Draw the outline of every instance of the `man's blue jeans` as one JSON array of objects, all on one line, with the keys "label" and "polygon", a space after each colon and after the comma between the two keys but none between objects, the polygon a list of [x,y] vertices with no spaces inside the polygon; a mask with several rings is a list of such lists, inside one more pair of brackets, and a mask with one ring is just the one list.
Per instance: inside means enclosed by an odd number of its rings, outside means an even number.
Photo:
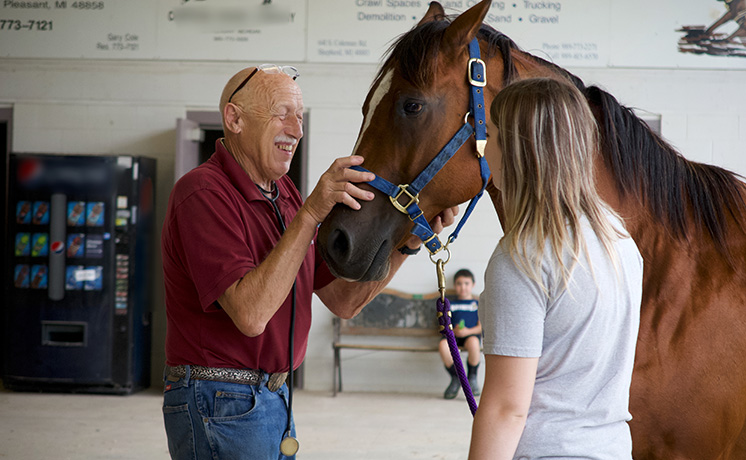
[{"label": "man's blue jeans", "polygon": [[[271,392],[266,386],[268,375],[260,385],[250,385],[190,379],[188,365],[187,376],[177,381],[165,380],[163,412],[169,451],[172,459],[179,460],[228,459],[275,460],[296,459],[279,454],[279,447],[286,430],[287,420],[287,384],[283,385],[277,392]],[[291,435],[295,437],[295,425],[291,423]]]}]

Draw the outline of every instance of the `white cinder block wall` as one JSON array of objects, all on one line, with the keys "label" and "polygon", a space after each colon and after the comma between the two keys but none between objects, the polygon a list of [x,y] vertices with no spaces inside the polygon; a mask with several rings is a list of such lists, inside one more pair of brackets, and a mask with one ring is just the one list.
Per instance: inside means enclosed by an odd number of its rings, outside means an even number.
[{"label": "white cinder block wall", "polygon": [[[13,108],[12,151],[17,152],[147,155],[158,159],[157,217],[160,228],[173,178],[176,120],[191,110],[215,110],[224,83],[234,72],[253,63],[1,59],[0,64],[0,106]],[[661,116],[662,134],[690,159],[717,164],[746,175],[746,71],[658,69],[569,69],[589,83],[597,83],[615,95],[625,104]],[[360,109],[376,71],[376,65],[297,64],[303,76],[299,79],[309,116],[309,184],[314,184],[334,158],[350,154],[362,119]],[[346,390],[395,391],[441,393],[448,380],[436,354],[347,352],[343,355]],[[453,247],[453,257],[446,270],[450,276],[461,267],[470,267],[477,275],[477,293],[483,288],[481,278],[488,258],[501,233],[491,204],[485,199]],[[331,314],[317,300],[306,362],[305,384],[307,389],[329,391],[332,386]],[[432,292],[437,287],[433,265],[424,253],[408,261],[393,280],[390,287],[414,293]],[[155,265],[152,384],[158,387],[164,358],[165,318],[160,260],[157,255]]]}]

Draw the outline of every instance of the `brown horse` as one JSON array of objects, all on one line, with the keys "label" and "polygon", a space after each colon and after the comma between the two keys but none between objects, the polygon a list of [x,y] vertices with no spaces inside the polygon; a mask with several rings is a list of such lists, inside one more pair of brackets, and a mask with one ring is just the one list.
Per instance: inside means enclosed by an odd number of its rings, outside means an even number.
[{"label": "brown horse", "polygon": [[[596,116],[601,134],[601,153],[596,161],[597,185],[603,197],[623,216],[643,255],[645,264],[641,322],[631,393],[632,430],[635,459],[746,459],[746,270],[746,189],[737,176],[718,167],[689,162],[610,95],[597,87],[585,87],[581,80],[555,65],[521,51],[509,38],[482,23],[491,2],[484,0],[450,22],[440,5],[434,2],[420,23],[396,42],[376,78],[363,106],[364,119],[354,153],[365,157],[365,167],[394,184],[406,184],[416,177],[462,124],[469,107],[466,77],[467,44],[477,36],[487,68],[486,106],[500,89],[515,79],[538,75],[569,80],[584,92]],[[330,267],[340,277],[357,280],[378,280],[387,274],[389,255],[406,240],[411,224],[406,215],[394,209],[387,197],[376,191],[378,197],[357,212],[338,206],[323,224],[319,234],[320,247]],[[468,200],[481,189],[473,137],[467,142],[420,193],[420,206],[428,220],[447,208]],[[497,211],[501,213],[499,192],[488,187]]]}]

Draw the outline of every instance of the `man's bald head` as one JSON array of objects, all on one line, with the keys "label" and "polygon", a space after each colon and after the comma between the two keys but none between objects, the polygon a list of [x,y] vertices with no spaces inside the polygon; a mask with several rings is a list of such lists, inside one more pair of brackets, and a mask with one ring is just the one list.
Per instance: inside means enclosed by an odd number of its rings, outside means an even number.
[{"label": "man's bald head", "polygon": [[253,67],[249,67],[237,72],[226,84],[220,97],[220,112],[224,117],[225,107],[229,101],[244,109],[252,109],[252,105],[268,108],[274,99],[285,94],[295,94],[302,98],[300,88],[291,76],[284,73],[268,73]]},{"label": "man's bald head", "polygon": [[[225,107],[232,95],[237,99],[239,99],[239,95],[236,89],[254,72],[259,73],[256,67],[249,67],[238,72],[232,77],[229,80],[226,84],[220,98],[219,107],[222,114]],[[240,92],[244,91],[249,82],[246,83],[243,88],[238,91]],[[258,75],[254,74],[251,78],[251,81]]]}]

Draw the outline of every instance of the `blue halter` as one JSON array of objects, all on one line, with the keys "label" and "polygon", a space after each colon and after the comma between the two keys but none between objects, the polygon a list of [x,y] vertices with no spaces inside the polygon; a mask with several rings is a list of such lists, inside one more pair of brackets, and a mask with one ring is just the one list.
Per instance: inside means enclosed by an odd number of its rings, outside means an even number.
[{"label": "blue halter", "polygon": [[[474,128],[468,121],[468,113],[463,125],[430,163],[415,179],[411,184],[397,186],[377,175],[369,184],[387,195],[396,209],[408,215],[413,224],[411,233],[419,237],[432,256],[444,248],[438,237],[431,228],[418,204],[420,191],[426,186],[474,133],[476,139],[477,155],[479,160],[482,185],[480,192],[471,200],[464,215],[447,240],[446,247],[457,238],[460,231],[484,192],[490,176],[490,171],[484,156],[484,151],[486,144],[486,130],[485,107],[483,89],[486,85],[486,65],[480,58],[480,50],[478,41],[475,37],[469,44],[470,58],[467,65],[467,74],[470,85],[470,112],[474,118]],[[355,170],[369,172],[368,170],[359,166],[352,166]],[[403,196],[407,200],[405,205],[400,200]]]}]

